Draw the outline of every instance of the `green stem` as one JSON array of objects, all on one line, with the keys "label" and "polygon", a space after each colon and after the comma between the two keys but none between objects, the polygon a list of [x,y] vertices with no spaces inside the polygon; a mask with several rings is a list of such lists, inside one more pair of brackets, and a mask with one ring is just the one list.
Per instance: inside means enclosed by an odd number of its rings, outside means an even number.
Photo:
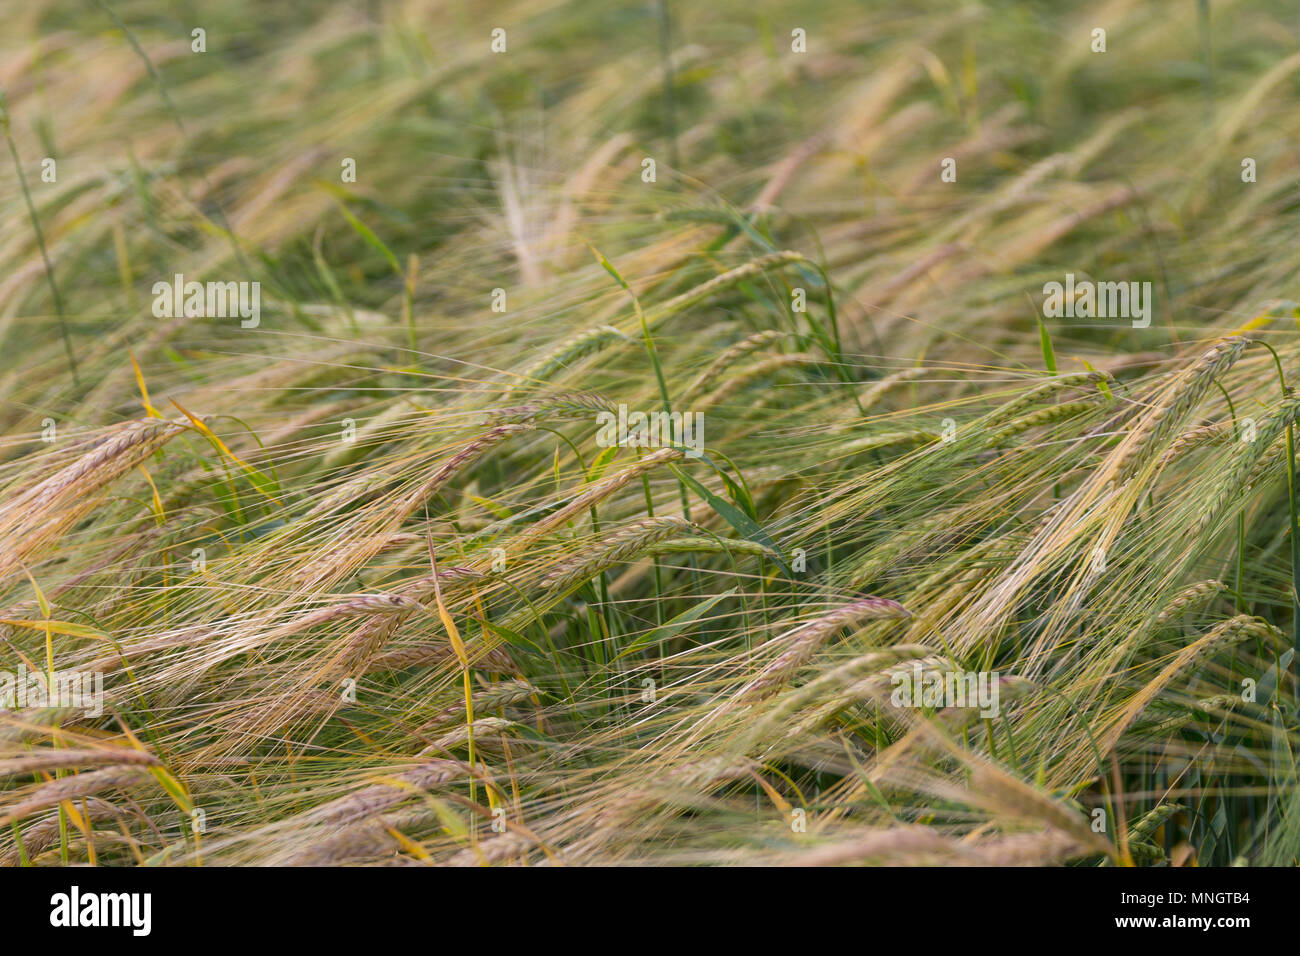
[{"label": "green stem", "polygon": [[11,132],[10,117],[5,92],[0,90],[0,125],[3,129],[42,257],[54,307],[59,320],[62,339],[74,386],[80,387],[78,370],[72,347],[63,304],[55,279],[42,230],[24,175],[14,139]]}]

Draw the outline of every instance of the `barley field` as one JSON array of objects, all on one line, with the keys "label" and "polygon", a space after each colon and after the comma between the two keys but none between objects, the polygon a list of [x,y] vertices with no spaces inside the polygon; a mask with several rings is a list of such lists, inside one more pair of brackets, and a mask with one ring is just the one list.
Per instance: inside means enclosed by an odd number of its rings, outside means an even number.
[{"label": "barley field", "polygon": [[0,861],[7,865],[635,865],[1282,866],[1300,858],[1296,649],[1300,634],[1294,428],[1300,411],[1300,12],[1286,0],[872,2],[609,0],[0,1]]}]

